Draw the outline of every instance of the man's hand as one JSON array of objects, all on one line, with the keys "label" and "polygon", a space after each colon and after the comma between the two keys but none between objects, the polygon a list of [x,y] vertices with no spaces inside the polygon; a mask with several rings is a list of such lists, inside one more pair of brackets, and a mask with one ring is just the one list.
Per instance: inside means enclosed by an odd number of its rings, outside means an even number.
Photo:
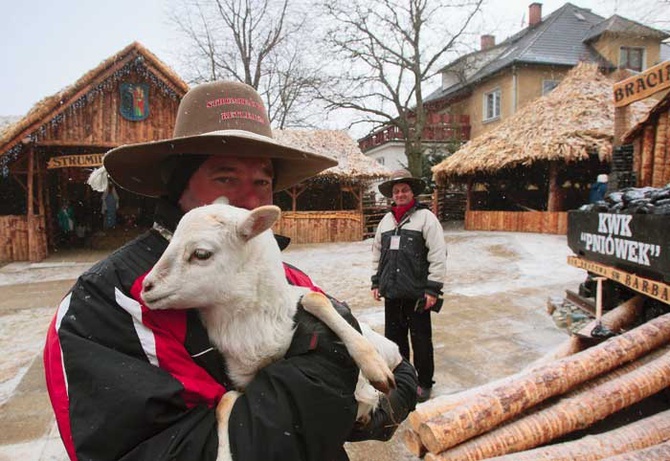
[{"label": "man's hand", "polygon": [[389,441],[399,426],[415,408],[417,400],[417,390],[418,382],[415,370],[407,360],[403,360],[393,371],[397,387],[387,395],[381,396],[379,405],[372,414],[369,422],[363,425],[357,424],[350,433],[347,440],[353,442],[367,440]]},{"label": "man's hand", "polygon": [[425,294],[426,303],[425,304],[424,310],[430,310],[433,305],[435,305],[437,299],[438,298],[429,294]]},{"label": "man's hand", "polygon": [[373,298],[377,301],[380,301],[381,299],[381,297],[379,293],[379,289],[378,288],[374,288],[370,291],[372,291]]}]

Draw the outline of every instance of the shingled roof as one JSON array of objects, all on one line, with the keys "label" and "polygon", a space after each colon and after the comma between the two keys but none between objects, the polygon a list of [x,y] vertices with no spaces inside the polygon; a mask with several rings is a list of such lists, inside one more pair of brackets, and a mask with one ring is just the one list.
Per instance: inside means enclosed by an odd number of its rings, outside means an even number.
[{"label": "shingled roof", "polygon": [[86,73],[73,84],[50,96],[46,97],[34,105],[28,113],[17,121],[0,129],[0,169],[5,170],[8,163],[16,158],[21,150],[21,141],[27,138],[33,141],[38,141],[40,137],[40,131],[44,126],[57,121],[65,111],[70,110],[78,104],[86,103],[87,98],[96,96],[102,89],[106,81],[116,75],[121,75],[130,68],[145,73],[148,78],[160,84],[161,88],[175,98],[181,98],[188,89],[188,85],[174,72],[146,48],[138,42],[134,42],[121,51],[105,60],[93,69]]},{"label": "shingled roof", "polygon": [[667,33],[617,15],[613,16],[592,27],[590,32],[583,38],[584,42],[589,42],[596,39],[606,32],[619,35],[626,35],[650,37],[654,37],[663,40],[670,37]]},{"label": "shingled roof", "polygon": [[[503,169],[525,166],[541,161],[558,161],[569,163],[588,159],[591,153],[597,153],[603,161],[611,159],[614,130],[614,107],[612,93],[613,80],[600,73],[596,64],[582,63],[570,71],[559,85],[550,93],[525,106],[514,115],[495,128],[470,141],[451,156],[432,168],[435,180],[439,183],[461,179],[478,174],[493,175]],[[642,117],[656,101],[638,101],[630,106],[633,123]]]},{"label": "shingled roof", "polygon": [[587,9],[566,3],[534,26],[526,28],[491,48],[473,52],[456,60],[443,68],[442,72],[460,75],[460,81],[446,88],[440,88],[428,96],[424,102],[429,103],[458,96],[476,84],[504,69],[516,64],[538,64],[571,67],[575,66],[580,62],[593,62],[604,68],[615,69],[615,65],[607,60],[590,46],[590,42],[605,32],[620,33],[635,33],[642,36],[669,37],[666,33],[617,16],[606,19]]},{"label": "shingled roof", "polygon": [[315,178],[330,179],[334,181],[366,181],[388,177],[392,174],[390,170],[362,153],[357,142],[344,131],[336,130],[273,130],[273,137],[282,143],[313,151],[338,160],[338,165],[330,168],[318,174]]}]

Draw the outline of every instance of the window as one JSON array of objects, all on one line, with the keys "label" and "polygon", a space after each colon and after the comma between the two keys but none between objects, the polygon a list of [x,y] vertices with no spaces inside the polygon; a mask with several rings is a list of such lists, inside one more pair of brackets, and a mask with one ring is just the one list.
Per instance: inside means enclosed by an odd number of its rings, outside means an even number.
[{"label": "window", "polygon": [[641,72],[643,69],[644,48],[624,47],[620,48],[619,64],[619,68],[629,69]]},{"label": "window", "polygon": [[501,92],[499,88],[495,90],[484,94],[484,121],[499,118],[501,114],[500,101],[501,103]]},{"label": "window", "polygon": [[542,95],[545,95],[551,92],[553,89],[557,87],[560,82],[559,80],[548,80],[544,79],[542,85]]}]

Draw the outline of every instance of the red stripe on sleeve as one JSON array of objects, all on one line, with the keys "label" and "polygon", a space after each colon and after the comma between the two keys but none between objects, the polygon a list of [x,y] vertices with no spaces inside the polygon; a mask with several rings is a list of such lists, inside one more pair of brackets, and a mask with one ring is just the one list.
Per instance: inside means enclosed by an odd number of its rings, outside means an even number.
[{"label": "red stripe on sleeve", "polygon": [[142,322],[154,333],[156,353],[160,367],[165,370],[182,383],[184,390],[182,395],[186,404],[190,407],[200,404],[205,404],[211,407],[215,406],[226,391],[223,385],[219,383],[205,370],[193,361],[184,344],[186,336],[186,310],[159,310],[153,311],[147,308],[143,303],[140,296],[142,284],[146,274],[137,279],[131,289],[131,296],[142,305]]},{"label": "red stripe on sleeve", "polygon": [[56,329],[56,314],[49,325],[43,355],[44,369],[48,393],[55,415],[60,435],[70,460],[76,461],[77,459],[71,432],[71,428],[69,416],[69,400],[64,373],[60,343]]}]

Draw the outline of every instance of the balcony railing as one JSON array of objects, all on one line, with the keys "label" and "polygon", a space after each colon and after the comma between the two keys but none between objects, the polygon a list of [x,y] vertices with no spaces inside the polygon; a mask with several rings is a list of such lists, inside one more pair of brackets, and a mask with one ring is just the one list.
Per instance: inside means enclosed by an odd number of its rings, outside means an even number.
[{"label": "balcony railing", "polygon": [[[429,114],[423,132],[422,140],[429,141],[433,141],[444,142],[453,140],[466,141],[470,139],[470,133],[471,129],[468,115],[434,114]],[[377,146],[393,141],[402,141],[404,138],[400,130],[394,126],[389,126],[371,134],[359,140],[359,147],[363,152]]]}]

